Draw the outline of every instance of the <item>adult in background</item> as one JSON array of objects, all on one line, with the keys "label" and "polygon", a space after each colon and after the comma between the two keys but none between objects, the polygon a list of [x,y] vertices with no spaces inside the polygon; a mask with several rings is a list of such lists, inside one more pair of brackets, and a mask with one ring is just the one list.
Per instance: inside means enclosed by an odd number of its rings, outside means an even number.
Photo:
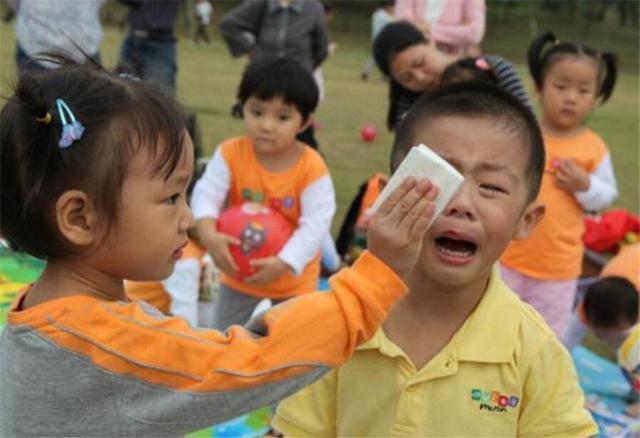
[{"label": "adult in background", "polygon": [[40,54],[53,52],[62,54],[80,63],[86,62],[88,55],[96,61],[100,60],[99,48],[104,37],[100,21],[99,12],[105,0],[84,0],[80,2],[65,0],[22,0],[16,4],[17,10],[16,37],[16,62],[19,72],[46,70],[56,66],[43,60],[33,60]]},{"label": "adult in background", "polygon": [[[384,74],[390,78],[390,101],[387,116],[387,126],[392,131],[413,103],[423,94],[439,88],[441,77],[446,68],[464,56],[444,52],[437,48],[425,34],[408,21],[397,21],[386,26],[380,33],[374,42],[373,55],[377,65]],[[511,64],[500,56],[485,54],[482,58],[487,62],[498,86],[509,92],[530,108],[532,108],[527,92]]]},{"label": "adult in background", "polygon": [[[372,15],[371,20],[371,37],[372,43],[383,28],[388,24],[394,21],[394,0],[382,0]],[[374,67],[374,60],[372,55],[370,55],[361,73],[361,79],[366,81],[369,77]]]},{"label": "adult in background", "polygon": [[[220,22],[220,31],[232,55],[238,57],[247,54],[253,60],[265,57],[289,57],[295,60],[303,67],[312,73],[328,56],[329,39],[322,5],[314,0],[250,0],[242,3],[227,13]],[[314,135],[313,124],[299,135],[298,139],[317,149],[318,145]]]},{"label": "adult in background", "polygon": [[174,32],[174,26],[180,0],[165,0],[161,1],[149,0],[119,0],[130,7],[129,16],[129,32],[122,45],[119,63],[120,69],[130,72],[144,80],[153,81],[171,95],[175,95],[177,68],[176,38]]},{"label": "adult in background", "polygon": [[472,49],[479,46],[484,35],[486,20],[486,9],[485,0],[396,0],[395,15],[398,20],[407,20],[424,32],[440,51],[457,55],[466,54],[468,49]]}]

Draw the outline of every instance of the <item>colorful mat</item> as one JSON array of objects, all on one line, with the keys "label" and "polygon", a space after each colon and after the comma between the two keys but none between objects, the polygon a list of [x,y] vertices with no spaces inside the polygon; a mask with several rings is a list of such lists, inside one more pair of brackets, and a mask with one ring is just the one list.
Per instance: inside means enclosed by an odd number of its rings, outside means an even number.
[{"label": "colorful mat", "polygon": [[7,312],[13,300],[22,288],[35,280],[44,267],[44,263],[40,260],[28,256],[16,254],[4,245],[0,244],[0,328],[5,324]]},{"label": "colorful mat", "polygon": [[627,416],[624,412],[627,405],[627,399],[631,388],[617,364],[611,362],[598,356],[582,346],[577,346],[573,352],[573,357],[582,387],[585,392],[588,408],[591,412],[600,429],[600,436],[607,437],[640,437],[640,419]]}]

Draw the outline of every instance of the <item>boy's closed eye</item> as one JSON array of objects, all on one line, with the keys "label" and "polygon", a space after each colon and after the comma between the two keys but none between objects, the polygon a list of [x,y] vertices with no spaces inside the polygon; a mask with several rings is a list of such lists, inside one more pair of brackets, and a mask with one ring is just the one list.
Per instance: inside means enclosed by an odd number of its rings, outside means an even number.
[{"label": "boy's closed eye", "polygon": [[492,195],[508,195],[508,191],[506,190],[501,186],[499,186],[494,184],[486,183],[482,183],[481,185],[480,183],[480,188],[485,192],[489,193]]}]

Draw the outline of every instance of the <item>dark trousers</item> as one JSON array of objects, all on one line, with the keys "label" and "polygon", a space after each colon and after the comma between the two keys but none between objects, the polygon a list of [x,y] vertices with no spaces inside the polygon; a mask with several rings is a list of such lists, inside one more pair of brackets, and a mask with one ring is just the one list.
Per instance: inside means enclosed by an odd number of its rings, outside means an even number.
[{"label": "dark trousers", "polygon": [[194,43],[198,43],[200,39],[203,39],[206,43],[210,43],[210,38],[208,32],[208,27],[207,25],[202,23],[198,23],[197,29],[194,35]]},{"label": "dark trousers", "polygon": [[164,40],[138,37],[130,33],[123,43],[121,50],[119,63],[121,68],[145,80],[156,83],[171,95],[175,94],[177,68],[177,55],[175,39],[171,37]]}]

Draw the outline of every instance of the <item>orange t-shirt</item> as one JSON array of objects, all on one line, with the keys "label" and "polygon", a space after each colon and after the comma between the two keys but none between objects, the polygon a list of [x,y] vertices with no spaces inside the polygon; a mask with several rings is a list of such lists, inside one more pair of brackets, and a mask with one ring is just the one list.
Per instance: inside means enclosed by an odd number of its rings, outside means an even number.
[{"label": "orange t-shirt", "polygon": [[572,138],[556,138],[545,135],[546,163],[538,200],[546,205],[546,215],[527,240],[511,242],[500,260],[506,266],[530,277],[545,280],[567,280],[579,277],[584,249],[582,241],[584,230],[584,211],[573,194],[559,188],[555,185],[554,168],[553,163],[559,159],[571,159],[589,173],[593,172],[609,152],[602,139],[590,129],[586,129]]},{"label": "orange t-shirt", "polygon": [[[265,170],[256,157],[252,141],[246,135],[228,140],[219,146],[230,173],[230,185],[226,205],[235,205],[245,202],[258,202],[277,209],[291,224],[294,231],[299,225],[299,220],[302,214],[300,202],[301,196],[305,189],[320,178],[330,174],[321,156],[314,150],[308,147],[295,164],[285,171],[276,173]],[[288,272],[273,282],[263,286],[255,287],[222,273],[219,279],[222,283],[236,290],[255,296],[269,298],[286,298],[316,291],[320,270],[320,252],[308,263],[301,274],[296,276]]]},{"label": "orange t-shirt", "polygon": [[640,292],[640,243],[635,243],[637,244],[627,245],[622,247],[616,256],[615,256],[608,262],[600,273],[600,277],[617,276],[625,278],[632,282],[638,291]]}]

